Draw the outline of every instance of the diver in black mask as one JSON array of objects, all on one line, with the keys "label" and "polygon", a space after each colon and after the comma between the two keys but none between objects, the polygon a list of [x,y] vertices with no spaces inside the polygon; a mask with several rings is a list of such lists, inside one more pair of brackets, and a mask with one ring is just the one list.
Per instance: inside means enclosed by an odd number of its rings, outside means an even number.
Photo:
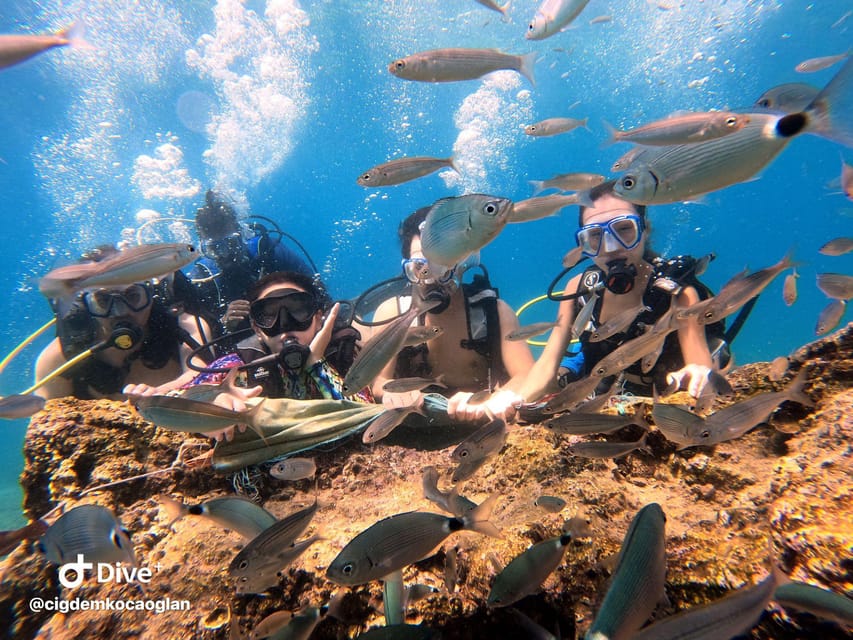
[{"label": "diver in black mask", "polygon": [[[557,327],[553,330],[543,353],[534,366],[519,395],[518,402],[534,402],[563,385],[591,374],[599,361],[626,341],[640,336],[669,310],[672,304],[687,308],[709,292],[696,278],[694,258],[682,257],[667,261],[657,256],[650,248],[645,207],[621,199],[612,190],[613,182],[606,182],[589,191],[591,206],[581,206],[576,241],[583,255],[594,264],[569,281],[562,296],[548,296],[561,301]],[[675,330],[668,335],[656,363],[632,363],[623,373],[628,389],[639,395],[652,395],[652,384],[659,389],[684,387],[695,396],[700,395],[708,382],[713,363],[705,328],[694,319],[676,321]],[[612,333],[608,320],[627,316],[629,321]],[[567,352],[570,342],[576,336],[580,343],[580,350]],[[613,378],[609,376],[600,386],[609,388]]]}]

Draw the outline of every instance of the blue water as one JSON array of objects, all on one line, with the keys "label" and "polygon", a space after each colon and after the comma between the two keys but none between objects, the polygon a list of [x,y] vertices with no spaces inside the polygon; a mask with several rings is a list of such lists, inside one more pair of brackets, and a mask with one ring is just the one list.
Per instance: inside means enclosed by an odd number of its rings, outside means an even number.
[{"label": "blue water", "polygon": [[[57,49],[0,72],[0,216],[0,314],[7,326],[0,339],[3,355],[52,316],[34,285],[38,277],[92,245],[134,235],[148,208],[166,216],[191,218],[209,185],[224,189],[253,213],[272,217],[305,244],[337,297],[350,297],[400,269],[395,227],[408,213],[443,196],[479,191],[521,200],[532,193],[527,181],[574,170],[605,172],[627,146],[604,147],[604,121],[626,129],[677,111],[746,106],[772,85],[799,81],[824,86],[835,69],[804,76],[793,71],[803,59],[843,52],[853,44],[853,4],[848,0],[805,2],[632,0],[615,4],[592,0],[571,30],[540,42],[524,41],[523,34],[538,1],[514,0],[508,21],[471,0],[314,0],[135,2],[127,0],[6,0],[0,19],[0,33],[50,33],[78,20],[92,49]],[[814,324],[827,299],[813,285],[816,272],[853,272],[853,255],[831,259],[816,252],[831,237],[853,234],[853,207],[837,187],[842,155],[853,162],[853,151],[814,137],[801,136],[757,180],[708,195],[702,203],[658,206],[650,210],[656,250],[665,254],[718,254],[703,279],[715,289],[744,267],[759,268],[774,263],[793,247],[800,262],[800,298],[791,309],[782,304],[780,280],[764,293],[734,346],[737,363],[769,360],[815,338]],[[507,228],[481,255],[503,297],[516,307],[544,291],[573,242],[577,211],[568,209],[559,217]],[[437,85],[403,82],[387,73],[388,62],[416,51],[447,46],[496,47],[511,53],[539,52],[535,87],[510,71],[479,81]],[[464,175],[434,176],[396,187],[368,191],[355,184],[359,172],[395,156],[454,154]],[[19,522],[21,451],[26,421],[4,422],[5,445],[0,452],[0,529]],[[35,357],[51,336],[45,336],[18,357],[0,377],[0,396],[15,392],[30,384]],[[550,116],[589,117],[590,130],[534,140],[521,133],[524,125]],[[553,303],[540,303],[524,315],[523,322],[554,318]],[[183,231],[156,225],[163,240],[178,239]],[[589,20],[608,12],[611,22],[590,26]]]}]

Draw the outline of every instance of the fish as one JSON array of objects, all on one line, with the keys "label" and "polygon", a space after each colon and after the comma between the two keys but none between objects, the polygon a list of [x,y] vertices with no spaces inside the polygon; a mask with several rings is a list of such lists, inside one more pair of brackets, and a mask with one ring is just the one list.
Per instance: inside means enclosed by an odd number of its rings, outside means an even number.
[{"label": "fish", "polygon": [[406,604],[412,604],[421,600],[428,596],[439,592],[439,588],[424,584],[413,584],[406,588]]},{"label": "fish", "polygon": [[474,0],[483,6],[498,12],[506,16],[506,12],[510,5],[510,1],[506,2],[506,4],[502,6],[499,5],[492,0]]},{"label": "fish", "polygon": [[456,462],[482,459],[501,450],[506,441],[507,435],[507,428],[504,420],[499,418],[491,421],[476,431],[460,443],[451,454],[451,459]]},{"label": "fish", "polygon": [[540,586],[561,563],[567,546],[573,539],[570,534],[563,533],[559,536],[544,540],[533,545],[510,561],[495,579],[493,583],[487,599],[487,606],[491,608],[508,606],[537,591]]},{"label": "fish", "polygon": [[171,527],[177,520],[188,515],[200,516],[236,532],[248,540],[253,539],[273,525],[277,520],[275,516],[250,500],[237,496],[229,496],[211,499],[196,505],[188,505],[163,495],[160,499],[171,520],[166,527]]},{"label": "fish", "polygon": [[398,185],[427,175],[443,168],[450,168],[457,171],[452,158],[416,157],[408,157],[393,160],[376,166],[362,173],[357,180],[357,184],[363,187],[377,187]]},{"label": "fish", "polygon": [[420,391],[431,386],[438,386],[444,388],[448,388],[444,381],[444,373],[434,378],[413,377],[393,379],[386,382],[383,386],[384,392],[399,393],[405,393],[415,391]]},{"label": "fish", "polygon": [[711,438],[711,433],[702,417],[676,405],[657,403],[653,404],[652,414],[655,426],[669,441],[677,443],[681,449],[705,444]]},{"label": "fish", "polygon": [[592,294],[577,314],[572,325],[572,333],[573,337],[578,338],[583,334],[590,322],[600,295],[600,289],[595,289]]},{"label": "fish", "polygon": [[124,562],[136,567],[137,562],[128,533],[114,513],[106,507],[90,504],[75,507],[65,513],[50,526],[40,539],[39,548],[44,554],[48,561],[61,565],[76,560],[77,555],[83,555],[87,563],[109,563]]},{"label": "fish", "polygon": [[576,194],[561,194],[533,197],[515,202],[511,213],[506,223],[520,223],[532,221],[555,215],[565,207],[578,204],[580,197]]},{"label": "fish", "polygon": [[544,0],[529,23],[525,38],[531,40],[543,40],[559,32],[571,23],[585,8],[590,0]]},{"label": "fish", "polygon": [[703,256],[697,260],[693,269],[693,272],[696,277],[703,275],[706,271],[711,261],[712,261],[716,258],[716,254],[712,252]]},{"label": "fish", "polygon": [[191,433],[212,433],[239,424],[246,424],[264,440],[263,430],[254,422],[259,416],[263,401],[244,411],[235,411],[207,402],[192,400],[177,396],[161,395],[141,396],[133,398],[132,403],[137,412],[146,420],[156,425],[170,430]]},{"label": "fish", "polygon": [[511,332],[505,336],[505,340],[510,341],[519,341],[526,340],[530,338],[538,336],[550,330],[559,324],[559,318],[558,321],[552,322],[543,322],[527,325],[520,327],[516,330]]},{"label": "fish", "polygon": [[599,15],[589,21],[590,25],[606,23],[612,21],[612,15]]},{"label": "fish", "polygon": [[405,616],[405,600],[406,594],[402,571],[401,569],[390,574],[383,579],[383,606],[386,626],[403,623]]},{"label": "fish", "polygon": [[451,477],[451,480],[454,484],[462,482],[471,478],[485,463],[488,460],[489,456],[483,456],[462,460],[454,471]]},{"label": "fish", "polygon": [[713,112],[697,112],[675,115],[626,131],[617,130],[609,126],[610,138],[608,142],[630,142],[647,146],[664,146],[686,144],[694,144],[724,137],[741,130],[750,120],[749,114],[711,111]]},{"label": "fish", "polygon": [[834,299],[830,301],[828,305],[822,310],[818,317],[815,330],[816,335],[824,335],[829,332],[837,326],[846,311],[846,301]]},{"label": "fish", "polygon": [[[259,568],[278,562],[287,556],[288,549],[292,546],[297,537],[308,527],[318,508],[318,503],[316,502],[279,520],[252,539],[233,559],[228,568],[229,574],[237,580],[239,589],[240,582],[248,582],[251,577],[258,572]],[[277,568],[282,567],[283,561]]]},{"label": "fish", "polygon": [[18,529],[14,530],[10,530],[0,531],[0,557],[6,556],[10,553],[25,539],[33,539],[41,536],[47,530],[49,525],[41,519],[37,519]]},{"label": "fish", "polygon": [[834,273],[822,273],[817,275],[817,286],[827,296],[834,299],[847,301],[853,298],[853,276],[849,275]]},{"label": "fish", "polygon": [[278,461],[269,470],[270,475],[276,479],[294,481],[313,477],[316,472],[316,465],[313,459],[296,457]]},{"label": "fish", "polygon": [[14,394],[0,399],[0,419],[14,419],[30,417],[44,408],[46,400],[39,396],[32,394]]},{"label": "fish", "polygon": [[649,426],[645,420],[639,408],[634,416],[628,416],[578,412],[571,412],[551,419],[543,425],[550,430],[563,435],[584,435],[612,433],[632,424],[641,425],[648,430]]},{"label": "fish", "polygon": [[571,269],[586,257],[583,253],[583,248],[579,246],[572,249],[564,255],[561,262],[563,267],[566,269]]},{"label": "fish", "polygon": [[803,61],[795,66],[795,71],[799,73],[812,73],[826,69],[840,62],[851,55],[849,51],[839,54],[812,58]]},{"label": "fish", "polygon": [[274,556],[269,562],[260,565],[252,572],[239,578],[236,589],[238,595],[263,593],[273,587],[278,585],[285,569],[296,560],[313,544],[323,538],[314,534],[308,539],[292,543],[291,545],[278,550]]},{"label": "fish", "polygon": [[259,640],[270,637],[289,623],[293,617],[292,611],[277,611],[262,619],[252,630],[249,636],[250,640]]},{"label": "fish", "polygon": [[772,361],[768,370],[768,379],[775,382],[782,380],[789,367],[790,361],[787,356],[779,356]]},{"label": "fish", "polygon": [[829,256],[839,256],[853,251],[853,237],[841,237],[830,240],[819,249],[819,253]]},{"label": "fish", "polygon": [[452,267],[461,262],[470,254],[477,251],[497,237],[512,216],[514,203],[509,199],[483,194],[471,194],[440,199],[431,206],[421,229],[421,245],[424,255],[431,264]]},{"label": "fish", "polygon": [[842,191],[849,200],[853,201],[853,167],[852,167],[842,160],[841,175],[841,179],[840,179]]},{"label": "fish", "polygon": [[394,515],[377,522],[360,533],[345,546],[327,568],[326,578],[335,583],[346,586],[356,586],[376,580],[425,558],[452,533],[462,530],[469,530],[494,537],[500,537],[500,531],[488,520],[497,496],[491,496],[475,509],[462,517],[449,517],[439,514],[412,511]]},{"label": "fish", "polygon": [[631,640],[718,640],[724,638],[733,638],[749,631],[758,621],[773,596],[777,583],[776,575],[772,574],[752,587],[738,589],[721,599],[704,606],[693,607],[655,622],[631,637]]},{"label": "fish", "polygon": [[621,172],[628,168],[634,161],[637,158],[642,154],[651,150],[652,148],[638,145],[630,149],[616,160],[611,167],[611,172]]},{"label": "fish", "polygon": [[591,372],[591,377],[603,378],[621,372],[635,362],[654,352],[659,351],[668,334],[676,330],[668,316],[669,312],[663,316],[649,329],[644,334],[623,343],[594,365]]},{"label": "fish", "polygon": [[785,83],[771,88],[763,93],[753,105],[766,109],[788,113],[794,113],[802,111],[815,99],[820,92],[820,88],[804,83]]},{"label": "fish", "polygon": [[639,305],[633,308],[628,309],[610,318],[605,322],[593,330],[589,338],[590,342],[598,342],[609,338],[616,334],[620,333],[629,327],[639,314],[648,311],[652,311],[651,307],[647,307],[642,301]]},{"label": "fish", "polygon": [[581,127],[588,129],[587,123],[589,118],[580,119],[564,117],[556,117],[543,120],[525,127],[525,134],[534,137],[548,137],[568,132]]},{"label": "fish", "polygon": [[779,273],[796,265],[789,253],[775,264],[747,275],[733,279],[728,283],[714,296],[698,302],[678,312],[678,318],[695,317],[699,323],[705,325],[714,323],[727,317],[738,310],[747,302],[761,293]]},{"label": "fish", "polygon": [[429,466],[424,469],[424,474],[422,480],[422,487],[424,497],[437,505],[447,512],[459,517],[479,506],[463,496],[459,495],[455,488],[449,492],[442,492],[438,487],[438,473],[434,466]]},{"label": "fish", "polygon": [[446,551],[444,572],[445,586],[449,593],[453,593],[458,583],[458,553],[455,547]]},{"label": "fish", "polygon": [[538,181],[528,181],[534,190],[534,195],[542,191],[550,189],[557,189],[561,191],[571,191],[588,190],[603,183],[606,178],[602,174],[579,172],[571,172],[573,173],[559,174],[554,176],[546,180]]},{"label": "fish", "polygon": [[419,413],[419,406],[406,406],[387,409],[381,413],[371,421],[362,436],[362,440],[365,444],[374,443],[384,438],[400,425],[408,416],[415,413]]},{"label": "fish", "polygon": [[541,495],[534,500],[534,505],[541,508],[550,513],[558,513],[564,509],[567,503],[564,499],[555,496]]},{"label": "fish", "polygon": [[652,453],[648,446],[646,445],[647,433],[644,433],[638,441],[625,443],[621,442],[593,441],[575,443],[569,446],[569,450],[573,455],[588,458],[600,459],[619,458],[639,449],[643,450],[650,454]]},{"label": "fish", "polygon": [[[253,640],[269,637],[281,640],[308,640],[314,630],[325,614],[322,608],[314,607],[307,607],[297,615],[286,616],[287,612],[277,612],[263,619],[253,631],[250,637]],[[280,617],[270,620],[273,616],[280,615]],[[257,631],[260,626],[262,631]]]},{"label": "fish", "polygon": [[60,267],[51,271],[39,280],[38,289],[46,298],[58,298],[67,297],[78,291],[99,287],[126,286],[170,274],[193,262],[198,257],[196,250],[192,245],[175,243],[137,245],[116,253],[98,262],[90,262]]},{"label": "fish", "polygon": [[507,54],[495,49],[447,48],[419,52],[394,61],[388,67],[389,73],[401,79],[424,82],[451,82],[477,79],[488,73],[499,70],[510,70],[518,72],[529,80],[535,86],[534,66],[538,54],[534,52],[522,55]]},{"label": "fish", "polygon": [[431,325],[429,326],[423,326],[409,327],[407,331],[403,346],[414,346],[434,339],[440,336],[445,332],[441,326]]},{"label": "fish", "polygon": [[547,400],[542,410],[543,414],[551,414],[566,409],[572,409],[574,406],[583,401],[592,393],[601,382],[600,378],[593,376],[587,376],[570,383],[559,392]]},{"label": "fish", "polygon": [[580,516],[574,516],[565,521],[562,527],[562,531],[571,535],[575,538],[583,538],[592,537],[593,533],[591,526],[591,519]]},{"label": "fish", "polygon": [[634,517],[623,540],[616,569],[596,617],[585,636],[585,640],[626,640],[634,635],[647,620],[657,605],[665,596],[664,589],[666,569],[665,546],[665,526],[666,516],[658,503],[650,503],[642,508]]},{"label": "fish", "polygon": [[13,66],[53,48],[67,46],[82,48],[90,48],[89,44],[83,39],[82,25],[73,24],[53,34],[34,35],[28,34],[6,34],[0,35],[0,69]]},{"label": "fish", "polygon": [[346,394],[351,395],[356,393],[373,382],[385,367],[397,354],[401,348],[411,324],[417,316],[437,306],[441,301],[425,301],[417,296],[413,296],[411,307],[397,319],[390,323],[380,332],[373,335],[363,346],[346,375],[343,384],[343,389]]},{"label": "fish", "polygon": [[787,609],[806,611],[820,618],[833,621],[843,626],[853,626],[853,599],[841,594],[810,584],[794,581],[776,586],[773,599]]},{"label": "fish", "polygon": [[799,276],[794,268],[791,273],[786,276],[783,285],[782,295],[784,303],[788,306],[793,305],[797,298],[797,288],[796,281]]}]

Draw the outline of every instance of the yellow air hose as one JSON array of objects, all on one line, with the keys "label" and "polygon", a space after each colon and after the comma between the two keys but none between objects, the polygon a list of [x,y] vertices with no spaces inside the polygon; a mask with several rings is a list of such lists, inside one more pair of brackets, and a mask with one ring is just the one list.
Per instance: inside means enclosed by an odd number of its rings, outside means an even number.
[{"label": "yellow air hose", "polygon": [[6,367],[23,349],[31,343],[48,329],[55,324],[56,320],[57,319],[53,318],[24,340],[3,359],[0,363],[0,372],[1,374]]}]

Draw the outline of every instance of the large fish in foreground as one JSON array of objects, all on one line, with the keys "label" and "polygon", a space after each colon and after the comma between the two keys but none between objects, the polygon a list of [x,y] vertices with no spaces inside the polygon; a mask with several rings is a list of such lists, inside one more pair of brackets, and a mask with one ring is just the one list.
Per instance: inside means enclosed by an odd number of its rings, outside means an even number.
[{"label": "large fish in foreground", "polygon": [[24,34],[12,34],[0,35],[0,68],[7,68],[31,58],[52,48],[68,46],[85,48],[89,46],[82,37],[81,28],[72,24],[68,27],[53,34],[36,35]]},{"label": "large fish in foreground", "polygon": [[513,70],[526,77],[534,85],[534,64],[538,55],[535,51],[524,55],[506,54],[494,49],[448,48],[419,52],[394,61],[387,67],[390,73],[401,79],[425,82],[450,82],[476,79],[488,73],[499,70]]},{"label": "large fish in foreground", "polygon": [[490,242],[497,236],[511,218],[514,206],[512,201],[508,199],[484,194],[471,194],[462,196],[440,199],[431,207],[425,219],[421,233],[421,244],[424,255],[431,264],[452,268],[470,254],[477,251]]},{"label": "large fish in foreground", "polygon": [[496,527],[488,521],[497,496],[492,496],[475,509],[460,517],[449,517],[439,514],[423,512],[408,512],[391,516],[377,522],[351,540],[332,562],[325,573],[328,579],[340,585],[353,586],[380,579],[394,572],[425,558],[452,533],[463,530],[469,530],[496,537],[500,535]]},{"label": "large fish in foreground", "polygon": [[749,113],[749,122],[740,130],[727,136],[696,144],[668,146],[645,151],[637,156],[614,187],[614,191],[625,199],[637,204],[655,204],[685,201],[750,179],[767,166],[785,147],[792,138],[802,133],[811,133],[847,146],[853,145],[853,60],[849,60],[837,74],[803,111],[785,114],[771,113]]},{"label": "large fish in foreground", "polygon": [[556,34],[570,24],[585,8],[590,0],[544,0],[528,25],[528,29],[525,37],[530,40],[541,40]]},{"label": "large fish in foreground", "polygon": [[125,562],[137,567],[135,555],[127,532],[113,512],[109,509],[98,505],[87,504],[75,507],[64,514],[50,526],[41,538],[39,546],[49,561],[59,564],[75,561],[78,554],[82,554],[86,562],[99,563]]}]

